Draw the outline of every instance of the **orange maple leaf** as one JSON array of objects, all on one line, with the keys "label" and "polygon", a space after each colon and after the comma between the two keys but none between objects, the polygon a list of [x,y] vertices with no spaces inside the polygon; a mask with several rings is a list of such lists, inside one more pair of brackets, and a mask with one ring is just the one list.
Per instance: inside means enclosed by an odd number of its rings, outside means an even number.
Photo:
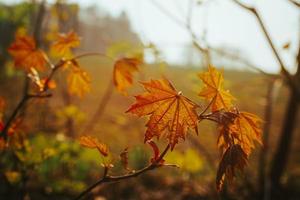
[{"label": "orange maple leaf", "polygon": [[192,128],[198,134],[197,127],[198,117],[196,112],[197,104],[196,104],[187,98],[183,96],[181,92],[177,92],[170,82],[166,79],[160,80],[151,80],[150,82],[146,82],[142,83],[146,92],[142,94],[135,97],[137,102],[126,111],[140,116],[150,115],[150,118],[147,124],[146,123],[147,129],[145,135],[145,142],[151,140],[155,135],[158,139],[162,135],[166,136],[172,149],[178,142],[179,138],[185,139],[188,128]]},{"label": "orange maple leaf", "polygon": [[245,152],[243,150],[240,145],[236,144],[231,146],[225,151],[225,152],[223,156],[219,165],[216,178],[216,182],[217,190],[220,191],[223,185],[225,178],[227,178],[230,182],[235,175],[235,169],[238,169],[242,171],[245,166],[247,163],[247,156]]},{"label": "orange maple leaf", "polygon": [[231,144],[229,144],[231,139],[235,140],[233,142],[240,145],[244,152],[248,155],[250,155],[251,151],[256,147],[254,145],[256,140],[259,144],[262,144],[261,136],[262,132],[261,128],[262,120],[257,116],[253,114],[246,112],[238,112],[237,115],[232,123],[227,126],[225,125],[221,125],[220,130],[220,134],[218,140],[218,146],[224,149],[225,149]]},{"label": "orange maple leaf", "polygon": [[142,64],[141,63],[141,60],[136,58],[122,58],[118,60],[117,60],[114,65],[113,78],[114,84],[117,90],[123,94],[127,95],[126,90],[126,89],[132,85],[133,81],[133,73],[138,71],[138,65]]},{"label": "orange maple leaf", "polygon": [[96,138],[91,136],[81,136],[79,139],[80,144],[84,147],[93,149],[95,148],[104,156],[108,156],[109,150],[106,144],[105,144],[101,142]]},{"label": "orange maple leaf", "polygon": [[199,74],[199,78],[202,80],[205,85],[205,86],[198,95],[200,96],[211,102],[211,108],[212,112],[223,109],[230,109],[232,106],[232,102],[235,98],[230,94],[228,90],[224,90],[223,86],[224,82],[223,75],[219,72],[213,67],[209,65],[208,70],[209,71]]},{"label": "orange maple leaf", "polygon": [[22,68],[29,72],[30,68],[34,68],[39,70],[43,70],[45,66],[46,62],[46,56],[44,52],[36,47],[36,44],[33,38],[29,36],[23,35],[16,35],[16,40],[12,43],[8,49],[8,51],[12,56],[14,59],[15,66],[18,67]]},{"label": "orange maple leaf", "polygon": [[82,70],[79,66],[77,62],[74,60],[72,60],[71,64],[69,67],[71,71],[70,72],[67,78],[68,88],[69,93],[72,94],[82,97],[91,90],[90,85],[90,78],[86,71]]},{"label": "orange maple leaf", "polygon": [[53,51],[57,53],[61,56],[66,56],[66,55],[71,53],[71,49],[79,46],[80,44],[80,39],[77,34],[73,31],[70,31],[70,32],[66,34],[64,33],[58,34],[56,40],[51,47]]}]

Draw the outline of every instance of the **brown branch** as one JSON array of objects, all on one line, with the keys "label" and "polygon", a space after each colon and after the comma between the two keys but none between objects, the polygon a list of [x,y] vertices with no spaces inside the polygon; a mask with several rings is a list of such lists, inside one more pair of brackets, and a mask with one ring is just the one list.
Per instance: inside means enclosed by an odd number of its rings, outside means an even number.
[{"label": "brown branch", "polygon": [[273,78],[277,78],[277,76],[273,74],[271,74],[263,70],[257,66],[256,66],[247,60],[242,57],[239,56],[234,54],[227,51],[221,50],[223,49],[216,48],[209,46],[208,48],[216,53],[220,55],[225,56],[234,60],[237,60],[241,62],[246,65],[246,67],[250,68],[268,77]]},{"label": "brown branch", "polygon": [[300,8],[300,3],[294,0],[288,0],[289,2],[293,4],[299,8]]},{"label": "brown branch", "polygon": [[280,66],[281,70],[282,73],[291,89],[295,91],[295,92],[297,91],[297,87],[293,80],[292,76],[290,74],[287,70],[278,52],[275,47],[273,42],[264,24],[260,15],[257,10],[253,7],[248,6],[242,3],[238,0],[231,0],[234,2],[242,8],[249,11],[250,12],[255,16],[258,21],[261,28],[264,34],[266,39],[267,39],[268,43],[272,50]]},{"label": "brown branch", "polygon": [[93,189],[98,186],[104,183],[108,183],[115,182],[122,180],[131,178],[136,177],[147,172],[148,171],[164,166],[163,164],[160,164],[160,162],[166,154],[170,148],[170,145],[167,145],[167,146],[159,157],[153,162],[147,166],[142,169],[136,171],[132,173],[118,176],[114,176],[108,175],[108,169],[110,168],[106,167],[104,168],[104,172],[102,178],[98,181],[90,186],[76,197],[74,200],[78,200],[85,196],[86,195]]},{"label": "brown branch", "polygon": [[11,125],[19,113],[24,107],[29,99],[36,98],[47,98],[51,96],[51,94],[45,94],[45,92],[47,92],[49,88],[49,83],[53,78],[57,70],[62,67],[65,63],[73,59],[78,59],[83,57],[92,55],[91,53],[89,54],[84,54],[76,56],[73,58],[69,60],[61,60],[55,65],[54,65],[45,81],[44,87],[39,93],[35,94],[31,94],[25,93],[20,101],[5,124],[3,129],[0,134],[0,137],[3,137],[5,141],[7,138],[7,133]]}]

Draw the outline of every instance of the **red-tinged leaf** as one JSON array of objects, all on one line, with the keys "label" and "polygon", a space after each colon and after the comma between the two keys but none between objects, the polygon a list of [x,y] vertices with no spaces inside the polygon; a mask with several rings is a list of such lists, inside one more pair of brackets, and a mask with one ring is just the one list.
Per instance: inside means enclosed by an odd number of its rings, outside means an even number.
[{"label": "red-tinged leaf", "polygon": [[142,63],[140,59],[136,58],[122,58],[118,60],[117,60],[114,65],[113,78],[114,84],[117,90],[123,94],[127,95],[126,89],[132,85],[133,83],[133,73],[138,71],[139,70],[138,66]]},{"label": "red-tinged leaf", "polygon": [[107,145],[101,142],[96,138],[91,136],[81,136],[79,139],[80,144],[84,147],[94,149],[92,148],[96,148],[103,156],[108,156],[109,151]]},{"label": "red-tinged leaf", "polygon": [[222,187],[225,180],[226,178],[230,181],[232,180],[235,175],[235,170],[238,169],[242,171],[244,167],[247,163],[247,159],[248,159],[246,154],[243,150],[240,145],[235,144],[235,145],[230,146],[225,152],[219,165],[216,178],[216,186],[218,191],[220,191]]},{"label": "red-tinged leaf", "polygon": [[257,116],[253,114],[246,112],[239,112],[235,118],[234,119],[233,123],[227,124],[229,125],[223,124],[220,125],[220,134],[218,139],[218,143],[219,147],[225,149],[233,142],[240,145],[244,152],[248,155],[250,155],[251,151],[256,147],[254,145],[256,141],[260,144],[262,144],[261,136],[262,132],[261,128],[262,120]]},{"label": "red-tinged leaf", "polygon": [[129,171],[130,170],[129,166],[128,157],[128,147],[127,147],[121,152],[120,156],[121,162],[124,168],[125,169]]},{"label": "red-tinged leaf", "polygon": [[36,44],[33,38],[29,36],[23,35],[17,35],[16,38],[15,42],[11,44],[12,45],[8,48],[8,52],[13,56],[15,62],[15,66],[25,70],[29,72],[30,68],[34,68],[38,70],[44,70],[46,62],[46,56],[44,52],[36,47]]},{"label": "red-tinged leaf", "polygon": [[145,142],[150,141],[155,135],[158,139],[161,135],[166,136],[172,149],[174,148],[180,138],[185,139],[187,132],[188,128],[192,129],[197,133],[197,129],[198,117],[196,112],[197,104],[196,104],[184,96],[183,96],[181,92],[177,92],[168,80],[164,79],[160,80],[153,80],[149,82],[142,83],[146,91],[145,93],[140,95],[136,96],[136,103],[129,108],[127,112],[129,112],[141,116],[150,115],[150,118],[146,125],[147,127],[145,138]]}]

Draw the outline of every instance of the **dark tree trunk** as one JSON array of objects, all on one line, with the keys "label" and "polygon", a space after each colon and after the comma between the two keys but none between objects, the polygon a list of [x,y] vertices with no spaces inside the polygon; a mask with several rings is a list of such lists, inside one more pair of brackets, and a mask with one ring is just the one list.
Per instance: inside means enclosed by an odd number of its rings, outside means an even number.
[{"label": "dark tree trunk", "polygon": [[284,171],[287,164],[292,138],[293,133],[296,122],[297,117],[298,105],[298,97],[296,92],[291,91],[290,99],[289,100],[284,118],[284,123],[282,128],[280,137],[278,143],[278,147],[274,155],[272,162],[270,173],[270,191],[271,199],[277,198],[278,200],[280,197],[281,192],[280,183],[280,179]]}]

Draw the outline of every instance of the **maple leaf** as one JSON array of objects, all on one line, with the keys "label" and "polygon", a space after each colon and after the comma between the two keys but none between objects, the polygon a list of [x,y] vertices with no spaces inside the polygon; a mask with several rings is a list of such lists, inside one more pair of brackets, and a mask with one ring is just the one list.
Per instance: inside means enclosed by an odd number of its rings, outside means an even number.
[{"label": "maple leaf", "polygon": [[141,63],[141,60],[137,58],[122,58],[118,60],[117,60],[114,65],[113,78],[114,84],[117,90],[123,94],[127,95],[126,90],[126,89],[132,85],[133,81],[133,73],[138,71],[138,65],[142,64]]},{"label": "maple leaf", "polygon": [[232,106],[232,102],[235,98],[230,94],[228,90],[224,90],[223,85],[224,87],[224,82],[223,75],[219,72],[214,67],[210,66],[209,65],[208,70],[209,71],[199,74],[199,78],[202,80],[205,85],[205,86],[198,95],[200,96],[211,102],[211,108],[212,112],[222,109],[230,109]]},{"label": "maple leaf", "polygon": [[158,138],[163,134],[168,140],[172,150],[177,143],[179,138],[185,139],[188,128],[192,128],[198,134],[197,127],[198,117],[196,112],[197,104],[196,104],[187,98],[183,96],[181,92],[177,92],[170,82],[166,78],[161,80],[152,80],[148,82],[141,83],[146,91],[145,93],[140,95],[136,96],[136,103],[126,111],[140,116],[150,115],[150,118],[146,125],[147,129],[145,135],[145,143],[151,139],[155,136]]},{"label": "maple leaf", "polygon": [[232,179],[235,175],[235,169],[238,169],[242,171],[244,167],[247,163],[247,156],[245,152],[243,150],[240,145],[236,144],[230,146],[225,152],[220,162],[218,169],[216,178],[216,182],[217,190],[220,191],[223,185],[225,178],[229,179],[227,180],[232,180]]},{"label": "maple leaf", "polygon": [[18,67],[22,68],[29,72],[30,68],[34,68],[38,70],[43,70],[45,66],[46,62],[46,57],[45,53],[41,50],[37,48],[36,44],[33,38],[29,36],[23,35],[16,35],[16,40],[12,43],[8,49],[8,51],[12,56],[14,59],[15,66]]},{"label": "maple leaf", "polygon": [[83,97],[86,93],[90,92],[90,78],[86,71],[82,70],[79,66],[77,62],[73,60],[72,63],[72,65],[70,67],[71,71],[68,76],[67,78],[68,88],[69,93],[72,94],[76,95],[80,97]]},{"label": "maple leaf", "polygon": [[233,139],[235,143],[239,144],[243,150],[247,155],[250,155],[251,151],[255,147],[254,145],[255,141],[259,143],[260,144],[262,144],[261,137],[262,132],[261,128],[262,120],[257,116],[253,114],[246,112],[238,112],[233,122],[227,125],[221,125],[220,128],[220,134],[218,140],[218,146],[224,149],[228,147],[231,140]]},{"label": "maple leaf", "polygon": [[80,44],[80,39],[77,34],[73,31],[70,31],[70,32],[66,34],[64,33],[58,34],[56,40],[51,47],[53,51],[57,53],[61,56],[63,56],[67,55],[71,53],[71,49],[79,46]]},{"label": "maple leaf", "polygon": [[96,138],[91,136],[81,136],[79,139],[80,144],[84,147],[93,149],[96,148],[102,155],[106,157],[107,156],[108,156],[109,151],[107,145],[101,142]]}]

